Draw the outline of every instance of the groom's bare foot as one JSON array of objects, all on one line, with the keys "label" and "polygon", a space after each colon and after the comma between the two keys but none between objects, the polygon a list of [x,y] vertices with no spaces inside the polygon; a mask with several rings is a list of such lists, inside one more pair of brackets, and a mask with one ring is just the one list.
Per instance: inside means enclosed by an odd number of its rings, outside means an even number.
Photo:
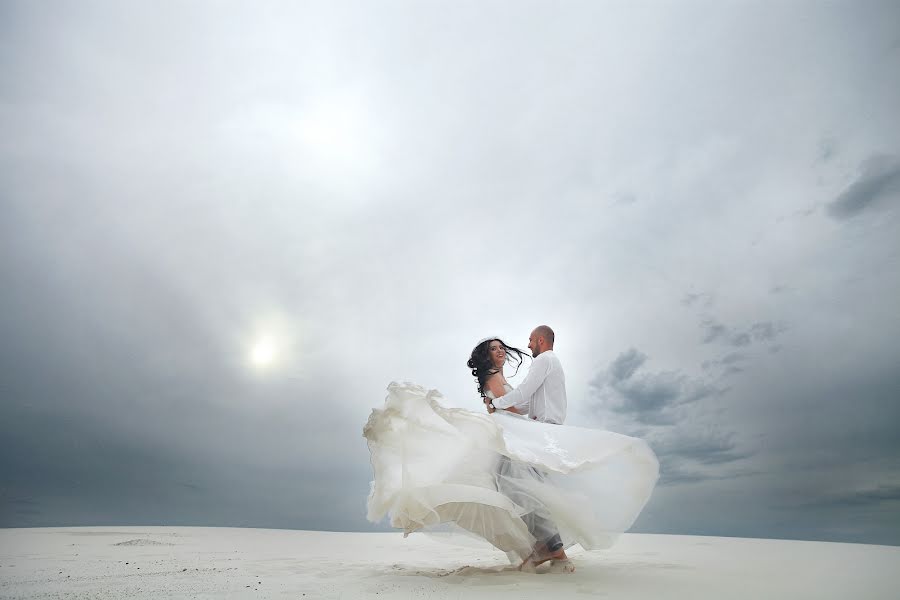
[{"label": "groom's bare foot", "polygon": [[[569,561],[564,549],[562,549],[548,554],[545,545],[535,550],[519,567],[519,571],[534,572],[536,567],[548,561]],[[571,571],[574,572],[574,565]]]},{"label": "groom's bare foot", "polygon": [[566,558],[564,559],[555,559],[551,561],[550,572],[555,573],[575,573],[575,568],[574,563],[570,559]]}]

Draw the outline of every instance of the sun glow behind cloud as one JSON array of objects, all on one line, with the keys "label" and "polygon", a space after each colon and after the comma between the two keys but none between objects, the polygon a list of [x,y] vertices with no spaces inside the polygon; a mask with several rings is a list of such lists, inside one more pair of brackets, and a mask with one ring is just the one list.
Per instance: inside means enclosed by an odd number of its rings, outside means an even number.
[{"label": "sun glow behind cloud", "polygon": [[246,367],[260,374],[267,373],[272,374],[276,372],[283,374],[285,369],[290,370],[294,369],[297,357],[295,344],[298,337],[296,320],[284,314],[274,314],[270,313],[265,316],[259,316],[254,321],[245,331],[239,342],[243,349],[244,359]]},{"label": "sun glow behind cloud", "polygon": [[266,336],[259,339],[253,346],[250,355],[250,360],[253,365],[258,368],[264,368],[269,366],[276,360],[278,355],[274,341],[271,337]]}]

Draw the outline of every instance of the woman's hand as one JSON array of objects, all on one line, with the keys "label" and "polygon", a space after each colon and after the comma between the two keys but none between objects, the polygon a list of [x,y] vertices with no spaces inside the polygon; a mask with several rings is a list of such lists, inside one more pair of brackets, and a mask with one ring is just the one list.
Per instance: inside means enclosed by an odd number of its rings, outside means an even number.
[{"label": "woman's hand", "polygon": [[492,402],[489,398],[484,398],[485,407],[486,407],[488,414],[490,414],[494,413],[496,409],[492,406]]}]

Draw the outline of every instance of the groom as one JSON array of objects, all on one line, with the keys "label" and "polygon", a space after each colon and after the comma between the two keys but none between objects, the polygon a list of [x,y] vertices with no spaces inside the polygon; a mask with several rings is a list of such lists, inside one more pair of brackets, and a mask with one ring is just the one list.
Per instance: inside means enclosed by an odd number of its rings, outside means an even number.
[{"label": "groom", "polygon": [[515,409],[513,412],[526,413],[533,419],[546,423],[563,424],[566,416],[567,401],[565,383],[565,376],[559,360],[553,350],[555,336],[553,331],[549,326],[541,325],[534,329],[530,335],[528,347],[531,351],[534,359],[527,376],[516,389],[492,401],[493,406],[497,409]]},{"label": "groom", "polygon": [[[564,373],[559,360],[553,350],[555,335],[550,326],[540,325],[531,332],[528,346],[534,358],[530,370],[520,386],[508,393],[492,401],[494,408],[511,410],[521,414],[527,413],[530,418],[547,423],[564,424],[567,402]],[[522,517],[529,530],[538,542],[533,554],[523,563],[522,568],[533,567],[550,560],[567,572],[575,571],[563,549],[564,545],[555,524],[537,510]],[[501,462],[501,482],[503,473],[508,467],[508,460]],[[539,481],[544,479],[543,474],[531,467]],[[508,492],[513,499],[517,491],[514,486]]]}]

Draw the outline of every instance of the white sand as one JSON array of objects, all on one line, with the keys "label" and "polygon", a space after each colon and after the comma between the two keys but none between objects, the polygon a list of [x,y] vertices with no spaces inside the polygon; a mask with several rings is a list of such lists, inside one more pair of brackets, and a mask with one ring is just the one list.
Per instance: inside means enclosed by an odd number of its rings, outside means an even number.
[{"label": "white sand", "polygon": [[405,539],[398,533],[342,533],[226,528],[158,527],[94,527],[72,528],[0,529],[0,598],[347,598],[483,598],[552,599],[590,594],[619,599],[786,598],[894,599],[900,597],[900,547],[733,538],[626,534],[612,550],[590,553],[577,550],[570,552],[578,570],[573,574],[547,573],[530,574],[511,571],[503,554],[497,551],[455,546],[417,534]]}]

